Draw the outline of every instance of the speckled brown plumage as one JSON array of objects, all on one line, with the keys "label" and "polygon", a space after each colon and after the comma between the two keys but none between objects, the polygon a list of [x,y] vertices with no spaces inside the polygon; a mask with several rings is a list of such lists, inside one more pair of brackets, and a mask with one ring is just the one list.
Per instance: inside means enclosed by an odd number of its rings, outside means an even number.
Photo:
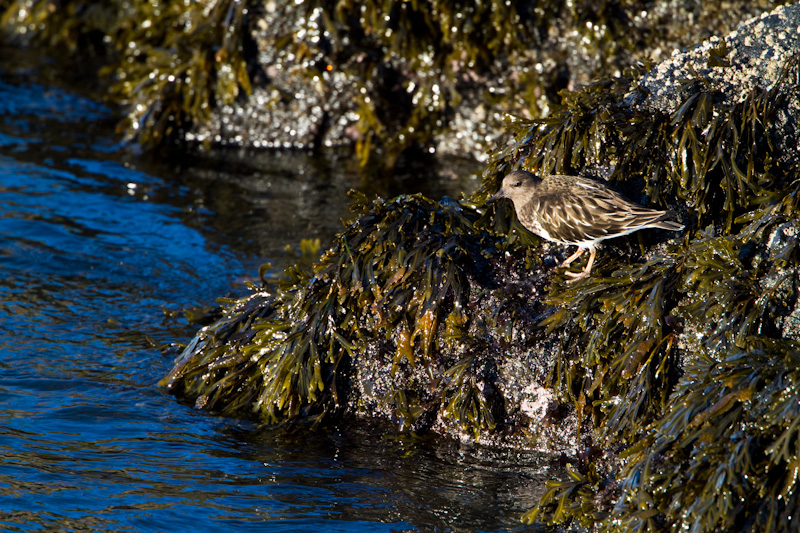
[{"label": "speckled brown plumage", "polygon": [[507,197],[513,202],[518,219],[525,228],[545,239],[562,244],[578,246],[578,250],[560,265],[566,267],[586,250],[590,250],[590,258],[585,268],[579,273],[565,272],[573,281],[589,275],[595,256],[597,243],[603,240],[625,235],[646,228],[658,228],[676,231],[683,229],[684,225],[669,219],[675,216],[673,212],[652,210],[633,203],[599,182],[576,176],[552,175],[542,179],[526,171],[513,171],[503,179],[502,187],[489,201]]}]

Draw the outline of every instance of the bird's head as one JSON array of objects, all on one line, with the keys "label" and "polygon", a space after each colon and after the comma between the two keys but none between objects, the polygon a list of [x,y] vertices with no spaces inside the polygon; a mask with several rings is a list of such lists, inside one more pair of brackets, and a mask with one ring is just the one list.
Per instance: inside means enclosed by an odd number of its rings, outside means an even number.
[{"label": "bird's head", "polygon": [[505,198],[511,199],[516,208],[525,205],[531,198],[541,180],[532,173],[522,170],[518,170],[510,173],[503,178],[501,189],[488,200],[490,202]]}]

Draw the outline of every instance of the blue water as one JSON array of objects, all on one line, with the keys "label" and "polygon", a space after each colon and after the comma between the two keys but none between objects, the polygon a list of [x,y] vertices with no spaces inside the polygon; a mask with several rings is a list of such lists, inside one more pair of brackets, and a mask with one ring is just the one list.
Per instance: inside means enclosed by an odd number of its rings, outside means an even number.
[{"label": "blue water", "polygon": [[299,240],[310,237],[329,242],[348,214],[345,190],[360,185],[359,177],[344,166],[298,154],[229,154],[164,159],[119,144],[113,110],[42,74],[50,63],[0,63],[0,453],[0,528],[4,531],[277,531],[525,531],[518,517],[535,502],[547,474],[539,456],[463,445],[441,439],[383,438],[362,427],[275,430],[247,421],[218,418],[180,402],[155,384],[170,368],[177,349],[169,346],[190,340],[197,326],[188,323],[181,310],[212,305],[218,296],[244,294],[244,282],[255,277],[259,264],[271,261],[273,275],[298,258]]}]

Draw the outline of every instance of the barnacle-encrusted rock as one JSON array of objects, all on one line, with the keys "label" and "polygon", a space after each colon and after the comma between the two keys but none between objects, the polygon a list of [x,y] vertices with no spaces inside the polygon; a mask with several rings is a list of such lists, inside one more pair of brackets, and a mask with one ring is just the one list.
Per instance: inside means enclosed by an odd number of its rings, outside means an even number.
[{"label": "barnacle-encrusted rock", "polygon": [[676,51],[670,58],[661,62],[652,70],[643,76],[638,87],[648,95],[638,103],[665,113],[671,113],[682,103],[686,90],[686,80],[693,79],[702,81],[707,88],[718,92],[720,97],[728,103],[737,103],[745,100],[751,90],[767,90],[781,81],[786,61],[795,56],[800,48],[800,28],[793,25],[796,21],[795,7],[779,7],[770,12],[766,12],[741,24],[735,31],[723,36],[713,36],[700,44],[681,52]]},{"label": "barnacle-encrusted rock", "polygon": [[[766,92],[784,80],[786,64],[800,51],[800,25],[797,25],[796,6],[778,8],[749,20],[724,37],[714,37],[684,52],[675,54],[642,77],[638,88],[645,96],[638,99],[637,105],[664,113],[673,113],[683,104],[691,88],[687,88],[687,79],[704,85],[704,92],[713,95],[714,104],[734,105],[745,103],[753,92]],[[791,160],[780,163],[796,164],[800,155],[796,145],[783,145],[797,139],[797,118],[800,111],[800,101],[791,98],[769,121],[771,140],[780,145],[780,155]]]},{"label": "barnacle-encrusted rock", "polygon": [[306,148],[353,144],[363,164],[391,166],[408,147],[458,155],[471,154],[479,159],[503,136],[503,116],[509,112],[531,118],[543,118],[560,102],[559,90],[595,79],[617,76],[640,60],[658,60],[671,51],[707,37],[709,28],[727,32],[744,18],[774,7],[775,0],[732,0],[721,4],[688,0],[600,0],[592,2],[493,0],[486,2],[424,0],[419,2],[316,0],[204,0],[182,1],[120,0],[97,1],[7,0],[0,2],[0,29],[17,42],[47,43],[60,52],[70,50],[83,61],[88,55],[103,64],[102,73],[113,79],[112,94],[128,105],[127,136],[148,145],[185,140],[203,145],[266,148]]}]

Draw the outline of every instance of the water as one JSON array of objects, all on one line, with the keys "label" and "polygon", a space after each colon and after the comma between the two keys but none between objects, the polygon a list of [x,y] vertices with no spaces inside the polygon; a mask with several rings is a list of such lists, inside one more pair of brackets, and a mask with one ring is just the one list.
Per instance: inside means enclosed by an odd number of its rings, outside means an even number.
[{"label": "water", "polygon": [[[440,439],[383,438],[363,427],[274,430],[250,422],[210,416],[178,401],[155,384],[171,367],[173,355],[163,347],[190,339],[196,328],[182,316],[182,309],[212,305],[217,296],[243,294],[245,281],[254,278],[261,262],[272,262],[272,277],[297,258],[300,238],[319,238],[325,247],[348,214],[346,192],[351,187],[367,188],[344,163],[296,154],[223,154],[219,157],[184,156],[181,160],[144,156],[118,142],[113,111],[59,79],[51,61],[5,50],[0,63],[0,427],[0,529],[7,531],[215,531],[225,527],[235,531],[523,531],[518,517],[537,500],[548,473],[540,456],[468,446]],[[464,177],[448,184],[408,181],[399,186],[427,187],[430,195],[474,188],[475,181]]]}]

